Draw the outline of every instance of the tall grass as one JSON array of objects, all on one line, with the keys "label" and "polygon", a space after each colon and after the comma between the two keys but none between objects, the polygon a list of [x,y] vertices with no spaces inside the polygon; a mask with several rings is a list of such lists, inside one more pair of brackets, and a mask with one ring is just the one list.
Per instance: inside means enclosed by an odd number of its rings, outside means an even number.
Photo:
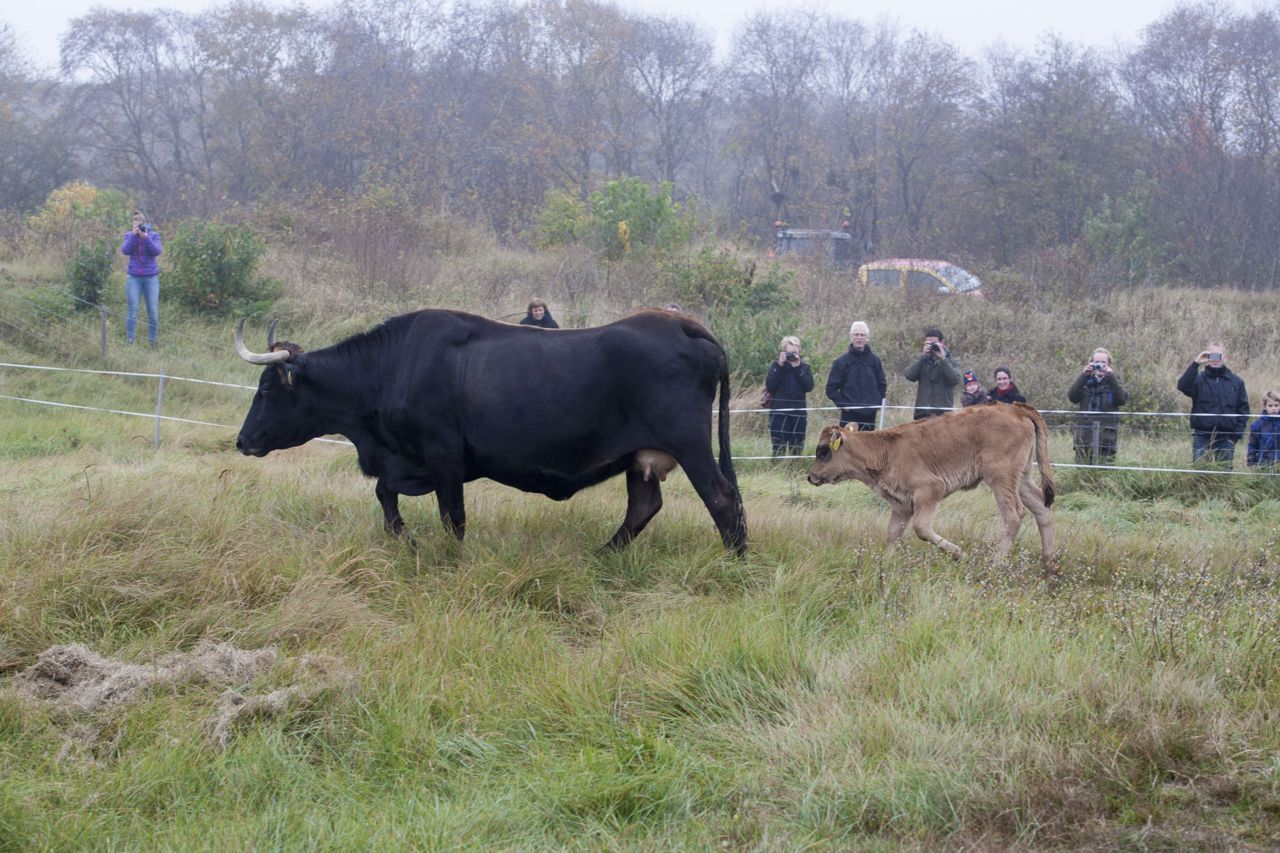
[{"label": "tall grass", "polygon": [[[1279,604],[1275,490],[1267,482],[1062,470],[1056,514],[1063,578],[1041,576],[1035,530],[1024,530],[1010,561],[991,562],[998,513],[985,489],[956,495],[942,505],[938,531],[967,550],[959,563],[916,541],[885,554],[883,504],[858,484],[811,489],[799,461],[740,464],[753,548],[744,561],[725,556],[703,505],[678,473],[665,483],[665,509],[628,551],[597,555],[625,511],[622,483],[610,482],[560,504],[483,482],[468,485],[469,534],[461,546],[442,532],[431,497],[402,501],[416,545],[385,537],[373,492],[344,447],[316,444],[252,460],[232,452],[232,431],[165,424],[161,450],[151,449],[151,422],[2,403],[0,420],[0,847],[327,847],[674,848],[916,847],[1269,848],[1280,844]],[[14,679],[51,645],[83,642],[98,653],[141,664],[209,640],[280,648],[280,663],[250,684],[174,684],[92,714],[20,697]],[[1022,345],[1043,333],[1051,343],[1013,365],[1024,388],[1048,387],[1085,335],[1065,305],[1056,324],[999,302],[906,304],[851,297],[848,305],[809,308],[834,352],[852,315],[867,315],[882,353],[905,352],[924,321],[940,321],[964,353],[998,358],[1001,335]],[[217,348],[231,328],[172,317],[163,324],[161,352],[112,352],[112,364],[252,383],[254,371]],[[224,750],[208,734],[226,686],[254,696],[299,684],[306,654],[324,654],[349,674],[275,714],[241,720]],[[5,372],[5,393],[148,410],[155,384]],[[285,337],[316,347],[359,325],[375,305],[320,317],[304,310],[310,292],[340,294],[337,283],[302,285],[289,277]],[[1139,307],[1117,296],[1101,332],[1151,394],[1178,362],[1116,316]],[[249,392],[168,386],[174,413],[230,425],[243,416]],[[1121,454],[1152,461],[1186,451],[1184,434],[1124,435]],[[1168,317],[1172,335],[1188,335],[1173,295],[1151,291],[1143,325]],[[629,304],[625,292],[600,292],[578,303],[593,320]],[[1240,370],[1268,381],[1268,354],[1241,349]],[[6,360],[52,356],[5,335],[0,350]],[[1272,304],[1227,294],[1221,300],[1255,312]],[[1068,434],[1054,430],[1054,458],[1070,458]],[[555,277],[538,278],[541,294],[556,299]],[[763,437],[736,434],[738,453]],[[537,269],[547,257],[511,260]]]}]

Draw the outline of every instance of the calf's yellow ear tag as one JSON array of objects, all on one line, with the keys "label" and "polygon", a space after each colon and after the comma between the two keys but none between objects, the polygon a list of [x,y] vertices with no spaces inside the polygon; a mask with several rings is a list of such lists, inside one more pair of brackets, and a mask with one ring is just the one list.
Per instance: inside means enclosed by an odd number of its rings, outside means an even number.
[{"label": "calf's yellow ear tag", "polygon": [[836,432],[831,438],[829,442],[829,447],[832,452],[834,452],[838,450],[842,443],[842,433]]}]

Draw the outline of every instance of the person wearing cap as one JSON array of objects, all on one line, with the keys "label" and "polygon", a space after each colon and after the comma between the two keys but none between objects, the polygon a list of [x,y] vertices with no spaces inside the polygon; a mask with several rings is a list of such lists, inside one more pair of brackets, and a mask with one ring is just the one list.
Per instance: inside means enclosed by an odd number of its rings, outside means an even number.
[{"label": "person wearing cap", "polygon": [[982,388],[974,370],[965,370],[962,376],[963,382],[963,392],[961,398],[961,408],[987,403],[991,401],[990,395]]},{"label": "person wearing cap", "polygon": [[1007,367],[1000,366],[994,372],[995,385],[990,393],[990,401],[1010,404],[1016,402],[1026,402],[1026,397],[1021,393],[1012,379],[1011,372]]},{"label": "person wearing cap", "polygon": [[1129,401],[1129,395],[1121,384],[1113,368],[1111,352],[1103,346],[1094,349],[1087,363],[1068,389],[1067,399],[1080,409],[1074,436],[1075,463],[1080,464],[1111,464],[1116,456],[1120,417],[1116,412]]},{"label": "person wearing cap", "polygon": [[850,345],[847,352],[836,359],[831,368],[825,391],[827,398],[840,408],[840,427],[855,423],[860,431],[875,430],[876,414],[887,392],[887,380],[881,361],[869,345],[869,324],[859,320],[852,323],[850,329]]},{"label": "person wearing cap", "polygon": [[1228,468],[1233,461],[1235,445],[1244,435],[1251,413],[1244,381],[1227,367],[1225,361],[1225,349],[1220,341],[1211,341],[1205,350],[1199,353],[1177,381],[1177,390],[1192,399],[1192,413],[1191,420],[1193,461],[1221,462]]}]

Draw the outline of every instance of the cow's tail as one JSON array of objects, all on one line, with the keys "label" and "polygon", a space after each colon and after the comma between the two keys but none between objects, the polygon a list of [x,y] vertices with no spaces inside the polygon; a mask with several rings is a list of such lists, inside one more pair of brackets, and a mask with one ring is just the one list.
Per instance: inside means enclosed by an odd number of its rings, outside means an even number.
[{"label": "cow's tail", "polygon": [[1048,457],[1048,441],[1047,426],[1042,414],[1028,406],[1035,428],[1036,453],[1037,463],[1040,471],[1043,500],[1046,507],[1051,507],[1055,498],[1055,489],[1051,464]]},{"label": "cow's tail", "polygon": [[719,466],[722,473],[736,491],[739,489],[733,465],[730,443],[730,388],[727,362],[722,354],[719,381],[719,411],[718,418]]}]

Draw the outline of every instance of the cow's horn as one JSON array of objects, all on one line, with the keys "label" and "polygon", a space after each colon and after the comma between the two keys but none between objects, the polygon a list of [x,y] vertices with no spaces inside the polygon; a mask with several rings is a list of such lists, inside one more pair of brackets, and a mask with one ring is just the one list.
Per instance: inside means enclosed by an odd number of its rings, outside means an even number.
[{"label": "cow's horn", "polygon": [[274,334],[278,318],[273,318],[269,323],[267,334],[267,342],[268,352],[271,352],[275,342]]},{"label": "cow's horn", "polygon": [[240,319],[237,325],[235,336],[235,348],[240,357],[247,362],[264,365],[281,363],[289,360],[292,354],[287,349],[263,354],[253,353],[244,346],[243,333],[244,319]]}]

